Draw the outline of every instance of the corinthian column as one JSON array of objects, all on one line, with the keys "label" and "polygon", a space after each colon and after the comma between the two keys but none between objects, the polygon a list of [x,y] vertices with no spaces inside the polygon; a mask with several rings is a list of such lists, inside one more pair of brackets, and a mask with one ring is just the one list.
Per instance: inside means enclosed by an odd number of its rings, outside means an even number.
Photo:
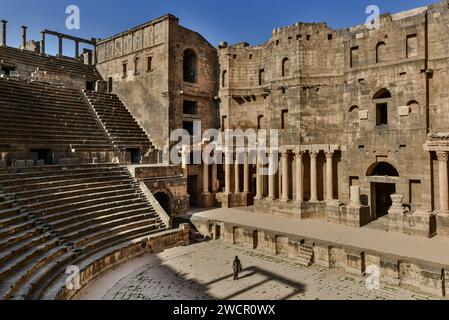
[{"label": "corinthian column", "polygon": [[288,166],[288,151],[286,150],[281,153],[282,163],[282,201],[287,202],[289,201],[289,185]]},{"label": "corinthian column", "polygon": [[302,151],[296,151],[295,153],[295,157],[296,173],[295,171],[296,179],[296,201],[299,202],[303,202],[303,168],[302,155],[303,155]]},{"label": "corinthian column", "polygon": [[334,152],[332,151],[328,151],[330,152],[326,152],[326,200],[333,200],[333,158]]},{"label": "corinthian column", "polygon": [[240,152],[236,150],[235,155],[235,192],[233,193],[238,194],[240,193],[240,170],[239,172],[240,167],[240,163],[239,158]]},{"label": "corinthian column", "polygon": [[249,193],[249,162],[248,158],[249,156],[248,152],[245,152],[243,153],[244,157],[244,188],[243,192],[245,193]]},{"label": "corinthian column", "polygon": [[437,154],[439,165],[439,175],[440,207],[440,211],[448,214],[449,208],[448,175],[448,164],[449,152],[437,152]]},{"label": "corinthian column", "polygon": [[311,178],[310,176],[311,186],[311,197],[310,201],[312,202],[316,202],[318,201],[317,178],[317,157],[319,153],[319,151],[314,150],[310,152],[310,159],[311,163],[310,166],[310,170]]},{"label": "corinthian column", "polygon": [[[276,172],[273,171],[272,173],[270,170],[269,175],[269,198],[270,200],[274,200],[275,198],[275,180]],[[269,154],[270,167],[273,167],[274,156],[278,156],[277,153],[278,152],[273,152]]]}]

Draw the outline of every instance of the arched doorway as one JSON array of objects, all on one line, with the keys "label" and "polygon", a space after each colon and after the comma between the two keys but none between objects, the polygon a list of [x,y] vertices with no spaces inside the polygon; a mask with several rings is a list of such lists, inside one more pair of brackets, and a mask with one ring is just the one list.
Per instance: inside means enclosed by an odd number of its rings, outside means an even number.
[{"label": "arched doorway", "polygon": [[163,192],[156,192],[154,195],[154,196],[158,202],[162,207],[168,215],[171,215],[171,198],[167,193]]},{"label": "arched doorway", "polygon": [[379,162],[374,164],[368,169],[367,174],[368,177],[372,177],[371,186],[371,203],[372,219],[373,221],[387,215],[392,203],[391,195],[396,194],[396,185],[395,181],[399,176],[399,174],[395,167],[386,162]]}]

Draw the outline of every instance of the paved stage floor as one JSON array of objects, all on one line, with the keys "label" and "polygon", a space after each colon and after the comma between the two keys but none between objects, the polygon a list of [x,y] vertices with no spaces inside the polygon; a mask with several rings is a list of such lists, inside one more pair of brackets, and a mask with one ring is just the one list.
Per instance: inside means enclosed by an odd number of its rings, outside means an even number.
[{"label": "paved stage floor", "polygon": [[[288,260],[248,250],[242,247],[229,245],[221,241],[211,241],[190,246],[171,249],[156,255],[146,255],[123,264],[102,276],[85,288],[76,298],[86,300],[183,300],[187,299],[200,300],[229,299],[264,300],[291,299],[296,300],[326,300],[330,299],[343,300],[419,300],[435,298],[402,288],[383,286],[377,290],[369,290],[363,277],[348,274],[342,271],[314,266],[306,268]],[[232,273],[232,261],[237,254],[241,258],[244,270],[239,281],[234,283]]]}]

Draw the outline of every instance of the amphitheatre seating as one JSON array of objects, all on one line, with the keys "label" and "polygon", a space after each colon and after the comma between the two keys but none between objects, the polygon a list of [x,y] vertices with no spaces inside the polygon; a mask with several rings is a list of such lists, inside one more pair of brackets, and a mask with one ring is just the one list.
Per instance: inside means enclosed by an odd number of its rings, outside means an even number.
[{"label": "amphitheatre seating", "polygon": [[141,191],[138,184],[126,168],[113,164],[62,166],[45,166],[19,169],[7,168],[0,168],[0,299],[36,299],[41,297],[46,288],[50,287],[52,282],[63,274],[68,266],[81,263],[102,250],[135,239],[167,229],[161,218]]},{"label": "amphitheatre seating", "polygon": [[0,47],[0,60],[9,65],[25,65],[29,67],[39,68],[39,70],[59,74],[63,74],[73,76],[77,76],[88,81],[94,82],[102,79],[95,67],[91,65],[86,65],[75,59],[67,57],[55,57],[37,54],[31,51],[24,50],[8,47]]},{"label": "amphitheatre seating", "polygon": [[120,149],[140,149],[145,152],[153,150],[154,148],[149,138],[125,106],[118,97],[117,95],[113,94],[85,91],[86,96],[111,139],[114,146]]},{"label": "amphitheatre seating", "polygon": [[61,88],[47,84],[35,82],[30,83],[25,81],[0,78],[0,136],[0,151],[9,151],[13,145],[26,146],[30,149],[34,146],[45,146],[63,150],[70,148],[79,151],[111,151],[112,147],[108,137],[89,105],[87,104],[81,91],[76,89]]}]

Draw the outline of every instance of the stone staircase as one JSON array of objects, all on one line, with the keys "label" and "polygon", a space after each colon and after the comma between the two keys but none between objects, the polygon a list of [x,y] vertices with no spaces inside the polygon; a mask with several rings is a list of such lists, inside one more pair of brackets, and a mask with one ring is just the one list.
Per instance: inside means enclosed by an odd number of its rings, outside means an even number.
[{"label": "stone staircase", "polygon": [[306,244],[302,242],[299,246],[299,252],[298,257],[297,259],[300,265],[306,267],[312,266],[314,262],[314,254],[313,245]]},{"label": "stone staircase", "polygon": [[117,95],[113,94],[103,93],[88,91],[83,91],[87,99],[111,140],[114,146],[120,150],[133,149],[140,149],[143,155],[147,155],[155,150],[155,149],[150,139],[126,107],[122,102]]},{"label": "stone staircase", "polygon": [[126,168],[112,164],[61,166],[46,166],[22,169],[0,168],[0,299],[41,299],[47,290],[59,291],[64,285],[66,268],[71,265],[78,265],[109,248],[140,239],[167,229],[166,221],[147,199],[137,183]]}]

